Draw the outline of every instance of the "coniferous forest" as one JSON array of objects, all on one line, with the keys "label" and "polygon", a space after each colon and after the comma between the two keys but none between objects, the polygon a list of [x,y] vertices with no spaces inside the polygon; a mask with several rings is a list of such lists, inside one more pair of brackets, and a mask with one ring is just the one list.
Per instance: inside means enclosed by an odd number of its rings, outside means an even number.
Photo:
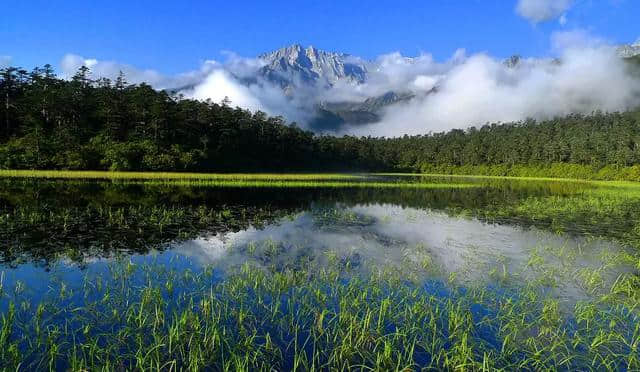
[{"label": "coniferous forest", "polygon": [[[640,163],[640,112],[576,114],[539,122],[533,120],[511,123],[491,123],[469,129],[394,138],[384,138],[318,135],[288,123],[282,118],[232,107],[230,102],[215,103],[186,99],[174,92],[155,90],[147,84],[131,85],[122,74],[114,81],[106,79],[92,80],[90,70],[84,66],[69,80],[57,77],[49,64],[32,71],[11,67],[0,70],[0,169],[71,169],[158,171],[312,171],[333,170],[356,171],[406,171],[479,173],[525,175],[533,169],[555,169],[564,176],[570,169],[587,178],[601,171],[601,178],[617,178],[608,174]],[[636,169],[622,178],[640,178],[640,170]]]}]

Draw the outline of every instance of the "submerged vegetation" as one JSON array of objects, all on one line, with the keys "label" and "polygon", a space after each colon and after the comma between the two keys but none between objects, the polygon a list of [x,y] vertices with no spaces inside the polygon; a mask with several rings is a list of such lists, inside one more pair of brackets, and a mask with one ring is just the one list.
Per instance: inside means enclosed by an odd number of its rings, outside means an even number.
[{"label": "submerged vegetation", "polygon": [[[0,195],[0,261],[13,265],[34,260],[47,264],[64,256],[80,263],[87,257],[109,257],[121,253],[146,253],[150,248],[162,249],[163,244],[177,240],[193,239],[203,233],[222,233],[267,225],[302,211],[340,204],[346,206],[374,203],[443,211],[452,216],[471,216],[490,223],[512,224],[578,235],[600,236],[640,247],[640,188],[634,184],[604,182],[542,181],[490,178],[390,176],[357,176],[309,175],[202,175],[202,179],[194,178],[176,179],[153,173],[145,174],[147,179],[124,179],[131,173],[115,173],[112,180],[36,178],[32,175],[43,176],[41,172],[23,172],[19,177],[2,179]],[[61,173],[61,178],[82,176],[86,173]],[[89,174],[96,177],[110,176],[110,172]],[[45,177],[57,177],[57,172],[47,172]]]}]

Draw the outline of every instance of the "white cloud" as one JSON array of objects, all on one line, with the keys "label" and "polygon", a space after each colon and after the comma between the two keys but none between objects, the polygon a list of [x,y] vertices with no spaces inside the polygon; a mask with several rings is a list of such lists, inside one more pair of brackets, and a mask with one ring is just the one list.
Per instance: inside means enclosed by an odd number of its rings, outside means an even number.
[{"label": "white cloud", "polygon": [[589,113],[595,110],[614,111],[629,109],[640,104],[640,80],[628,74],[628,66],[615,54],[615,48],[582,39],[580,43],[560,43],[565,48],[560,51],[560,62],[553,60],[523,60],[515,67],[508,67],[499,60],[483,54],[475,55],[453,65],[438,81],[437,92],[417,97],[410,102],[389,107],[384,116],[382,122],[366,126],[353,126],[344,130],[353,134],[396,136],[406,134],[422,134],[432,131],[442,131],[500,121],[515,121],[531,118],[541,119],[573,113]]},{"label": "white cloud", "polygon": [[534,23],[537,23],[552,20],[562,16],[573,4],[573,0],[519,0],[516,7],[516,12],[521,16],[529,20]]},{"label": "white cloud", "polygon": [[259,110],[273,116],[283,116],[289,121],[295,121],[301,123],[307,122],[312,118],[313,112],[309,105],[317,94],[314,88],[299,89],[294,96],[289,96],[279,87],[261,77],[257,70],[265,64],[259,59],[243,58],[231,53],[227,53],[229,59],[223,64],[215,64],[200,83],[195,84],[193,88],[182,91],[186,97],[202,100],[210,99],[214,102],[220,102],[226,99],[230,100],[230,105],[239,107],[253,111]]},{"label": "white cloud", "polygon": [[551,45],[553,50],[561,52],[568,49],[574,49],[597,48],[606,46],[607,42],[603,39],[593,35],[585,29],[575,29],[574,30],[554,32],[551,36]]},{"label": "white cloud", "polygon": [[210,74],[202,83],[195,87],[190,96],[194,98],[203,100],[210,99],[215,102],[220,102],[228,98],[232,102],[234,106],[237,106],[254,111],[264,109],[259,100],[254,96],[250,88],[241,84],[232,77],[226,70],[218,69]]},{"label": "white cloud", "polygon": [[355,101],[382,95],[390,91],[403,92],[412,91],[418,93],[425,93],[431,90],[437,83],[442,73],[447,70],[454,59],[464,55],[463,51],[457,53],[453,60],[443,63],[437,63],[430,54],[423,54],[417,57],[409,58],[403,56],[398,52],[382,55],[372,62],[366,62],[369,73],[365,83],[356,85],[350,82],[340,81],[331,88],[323,93],[321,99],[327,101]]},{"label": "white cloud", "polygon": [[157,89],[165,89],[180,88],[201,82],[205,77],[216,65],[216,61],[207,61],[201,66],[200,70],[191,71],[173,76],[167,76],[151,69],[140,69],[130,65],[112,61],[103,61],[91,58],[87,58],[73,54],[66,54],[61,60],[60,65],[63,78],[70,79],[77,72],[80,67],[85,66],[89,68],[93,78],[107,78],[112,80],[116,79],[122,70],[128,83],[137,84],[144,82],[152,86]]}]

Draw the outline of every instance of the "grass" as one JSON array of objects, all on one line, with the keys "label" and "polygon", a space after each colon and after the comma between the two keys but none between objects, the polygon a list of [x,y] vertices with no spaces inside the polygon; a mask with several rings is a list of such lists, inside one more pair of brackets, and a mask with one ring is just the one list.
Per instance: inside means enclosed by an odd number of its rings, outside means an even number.
[{"label": "grass", "polygon": [[107,171],[70,171],[48,170],[0,170],[0,177],[15,178],[42,178],[65,179],[105,179],[112,180],[116,179],[131,180],[219,180],[258,180],[285,181],[290,180],[303,181],[326,180],[344,180],[361,178],[361,176],[353,174],[333,173],[320,174],[292,173],[281,174],[271,173],[195,173],[163,172],[129,172]]},{"label": "grass", "polygon": [[219,206],[214,208],[203,205],[192,206],[166,205],[155,203],[151,205],[131,205],[113,206],[100,204],[83,207],[52,207],[48,205],[22,206],[0,212],[0,240],[6,243],[0,249],[0,262],[14,266],[20,263],[32,261],[39,262],[54,262],[60,259],[82,262],[86,257],[112,257],[116,252],[147,253],[151,249],[161,249],[166,243],[196,238],[201,233],[222,233],[247,229],[251,226],[258,228],[273,223],[298,211],[296,208],[288,209]]},{"label": "grass", "polygon": [[[158,264],[136,264],[126,261],[112,264],[106,273],[88,274],[78,284],[52,280],[42,302],[32,303],[24,294],[28,290],[20,283],[5,289],[0,302],[4,309],[0,324],[0,364],[4,369],[101,370],[141,369],[194,370],[416,370],[511,370],[522,369],[635,370],[639,368],[640,320],[638,315],[640,278],[629,273],[623,274],[608,288],[601,287],[593,300],[580,301],[568,309],[557,299],[545,293],[545,287],[535,280],[518,286],[487,287],[482,284],[463,287],[451,281],[430,280],[426,282],[412,280],[402,268],[381,268],[362,275],[351,272],[348,265],[311,266],[293,270],[275,271],[247,264],[230,270],[221,278],[216,267],[199,270],[177,270]],[[588,275],[576,275],[587,285],[594,281]],[[538,271],[539,278],[548,275],[548,268]]]},{"label": "grass", "polygon": [[277,188],[405,188],[424,189],[447,188],[468,188],[477,186],[470,184],[454,183],[394,182],[370,181],[363,175],[339,174],[220,174],[196,173],[127,172],[81,171],[52,171],[30,170],[0,170],[0,178],[17,179],[53,179],[76,180],[111,180],[126,184],[131,184],[151,182],[155,184],[179,186],[217,187],[236,188],[262,188],[266,187]]},{"label": "grass", "polygon": [[[629,181],[613,181],[591,180],[577,178],[526,176],[506,176],[484,175],[428,173],[375,173],[367,174],[327,173],[212,173],[146,172],[92,171],[29,170],[0,170],[0,178],[28,178],[43,179],[110,180],[140,181],[145,180],[172,181],[178,184],[190,184],[215,186],[262,187],[266,184],[278,187],[289,184],[293,187],[317,187],[317,182],[321,182],[328,187],[354,187],[357,182],[367,186],[360,187],[388,187],[381,184],[409,185],[405,182],[365,182],[369,176],[403,176],[441,178],[515,180],[548,181],[558,181],[579,183],[611,187],[640,188],[640,183]],[[459,184],[442,184],[447,187]]]},{"label": "grass", "polygon": [[619,181],[640,181],[640,165],[626,166],[612,164],[604,166],[598,166],[584,165],[569,163],[553,163],[541,165],[526,164],[515,164],[509,165],[505,164],[487,165],[465,165],[461,166],[424,164],[420,167],[421,173],[476,175],[503,176],[546,177],[552,177],[576,179],[602,180]]},{"label": "grass", "polygon": [[535,181],[546,181],[567,182],[581,184],[601,186],[618,187],[640,188],[640,183],[631,181],[614,181],[592,180],[577,178],[549,177],[529,176],[504,176],[482,175],[452,174],[432,173],[374,173],[371,175],[382,176],[396,176],[413,177],[436,178],[469,179],[476,179],[480,180],[484,179],[497,180]]},{"label": "grass", "polygon": [[171,180],[153,181],[157,184],[180,186],[214,187],[253,188],[343,188],[395,188],[418,189],[442,189],[465,188],[473,188],[479,186],[471,184],[453,183],[396,182],[374,182],[364,181],[356,182],[316,181],[276,180],[245,180],[183,180],[175,181]]}]

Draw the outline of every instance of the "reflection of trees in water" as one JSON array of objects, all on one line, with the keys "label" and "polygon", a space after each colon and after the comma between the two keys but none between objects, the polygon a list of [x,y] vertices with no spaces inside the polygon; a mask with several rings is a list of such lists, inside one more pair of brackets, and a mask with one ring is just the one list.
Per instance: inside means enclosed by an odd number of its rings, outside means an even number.
[{"label": "reflection of trees in water", "polygon": [[[3,180],[0,194],[0,258],[2,262],[16,264],[22,261],[38,261],[45,265],[60,256],[80,262],[89,257],[103,257],[117,254],[144,253],[153,248],[162,249],[166,242],[193,238],[204,233],[220,233],[240,231],[252,226],[258,228],[301,211],[313,209],[318,224],[325,223],[328,229],[337,223],[364,226],[371,222],[361,216],[343,213],[346,208],[357,205],[389,204],[404,207],[441,210],[453,215],[469,215],[486,221],[560,230],[579,233],[592,233],[618,238],[627,237],[634,219],[628,217],[640,210],[638,201],[619,205],[627,209],[619,214],[628,216],[624,221],[603,220],[581,215],[586,211],[576,211],[576,215],[565,218],[523,215],[519,214],[517,206],[533,197],[545,198],[552,195],[568,196],[575,193],[580,186],[556,182],[484,181],[487,187],[460,189],[404,189],[400,188],[356,189],[309,189],[229,188],[181,187],[149,183],[133,184],[101,182],[27,180]],[[611,223],[618,224],[619,229],[612,229]]]}]

